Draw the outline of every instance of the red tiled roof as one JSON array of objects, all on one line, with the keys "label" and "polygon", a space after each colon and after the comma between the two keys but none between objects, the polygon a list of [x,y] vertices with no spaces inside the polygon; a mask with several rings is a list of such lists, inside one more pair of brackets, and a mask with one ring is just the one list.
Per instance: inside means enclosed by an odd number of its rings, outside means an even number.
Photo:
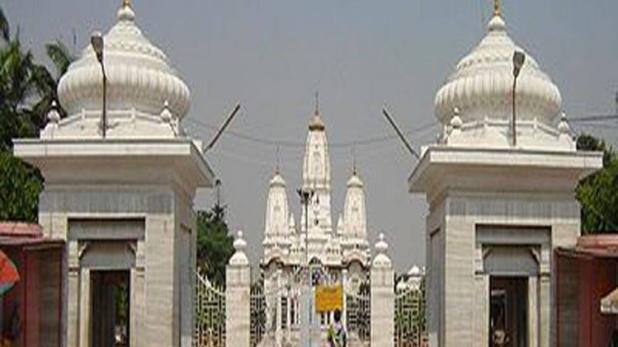
[{"label": "red tiled roof", "polygon": [[20,237],[39,238],[43,237],[43,231],[41,225],[31,223],[15,222],[0,221],[0,236],[15,237]]},{"label": "red tiled roof", "polygon": [[0,221],[0,246],[5,246],[9,247],[13,246],[24,247],[57,247],[63,245],[65,241],[58,239],[52,239],[44,237],[42,227],[37,224],[18,222],[14,222]]},{"label": "red tiled roof", "polygon": [[589,256],[599,258],[618,258],[618,233],[607,233],[602,234],[585,235],[578,238],[575,248],[560,248],[556,251],[564,255],[579,256]]}]

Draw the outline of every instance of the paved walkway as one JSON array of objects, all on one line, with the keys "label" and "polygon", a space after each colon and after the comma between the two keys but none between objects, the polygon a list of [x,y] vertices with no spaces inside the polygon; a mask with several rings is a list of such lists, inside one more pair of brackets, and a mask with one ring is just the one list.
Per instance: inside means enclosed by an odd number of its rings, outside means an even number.
[{"label": "paved walkway", "polygon": [[[260,343],[257,347],[295,347],[300,346],[300,341],[296,338],[294,338],[290,341],[285,341],[279,345],[275,342],[274,337],[266,336]],[[348,347],[367,347],[370,345],[369,342],[363,343],[357,336],[352,335],[348,341]],[[329,347],[325,339],[320,346],[323,347]]]}]

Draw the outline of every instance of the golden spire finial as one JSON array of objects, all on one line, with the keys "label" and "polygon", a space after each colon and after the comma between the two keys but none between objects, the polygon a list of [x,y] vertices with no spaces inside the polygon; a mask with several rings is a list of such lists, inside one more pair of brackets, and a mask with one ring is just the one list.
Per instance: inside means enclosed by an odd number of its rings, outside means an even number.
[{"label": "golden spire finial", "polygon": [[496,16],[500,16],[501,14],[501,7],[500,0],[494,0],[494,11],[493,15]]},{"label": "golden spire finial", "polygon": [[130,7],[131,5],[131,1],[129,0],[123,0],[123,7]]}]

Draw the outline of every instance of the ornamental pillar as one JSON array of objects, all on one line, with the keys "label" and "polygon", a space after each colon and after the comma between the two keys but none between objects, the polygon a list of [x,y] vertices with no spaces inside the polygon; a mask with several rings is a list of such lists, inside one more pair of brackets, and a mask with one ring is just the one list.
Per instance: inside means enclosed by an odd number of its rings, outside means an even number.
[{"label": "ornamental pillar", "polygon": [[388,245],[384,239],[384,234],[380,234],[379,239],[375,246],[376,254],[372,263],[370,276],[371,280],[371,345],[385,347],[394,345],[394,302],[395,298],[394,285],[394,272],[391,260],[387,255]]},{"label": "ornamental pillar", "polygon": [[242,231],[238,231],[236,240],[234,242],[235,254],[231,257],[226,269],[226,345],[238,347],[250,347],[250,269],[249,261],[245,253],[247,244],[243,237]]}]

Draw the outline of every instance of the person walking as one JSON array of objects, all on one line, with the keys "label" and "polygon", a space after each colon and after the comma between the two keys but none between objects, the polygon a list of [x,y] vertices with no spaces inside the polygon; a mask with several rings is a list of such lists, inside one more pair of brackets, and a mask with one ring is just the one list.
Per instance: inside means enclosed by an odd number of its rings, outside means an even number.
[{"label": "person walking", "polygon": [[334,312],[334,323],[329,324],[328,333],[328,339],[329,347],[347,347],[347,334],[343,325],[341,321],[341,311],[337,309]]}]

